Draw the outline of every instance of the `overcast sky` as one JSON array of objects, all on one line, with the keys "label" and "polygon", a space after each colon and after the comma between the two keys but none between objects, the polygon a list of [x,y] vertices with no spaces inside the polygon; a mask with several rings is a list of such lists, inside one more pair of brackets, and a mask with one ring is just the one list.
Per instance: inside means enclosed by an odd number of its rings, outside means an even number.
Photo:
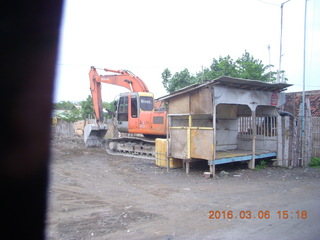
[{"label": "overcast sky", "polygon": [[[202,67],[210,67],[213,58],[225,57],[229,55],[235,60],[247,50],[254,58],[259,59],[266,65],[270,63],[274,65],[276,70],[279,66],[280,32],[280,5],[287,0],[163,0],[159,1],[143,0],[65,0],[60,39],[59,57],[57,61],[54,102],[65,101],[76,101],[85,100],[90,93],[88,74],[91,66],[116,70],[123,69],[129,70],[141,78],[157,98],[167,94],[162,85],[161,73],[167,67],[173,74],[187,68],[192,73],[200,72]],[[283,25],[283,46],[282,67],[290,84],[295,84],[288,91],[302,91],[303,83],[303,64],[304,12],[305,0],[291,0],[284,4]],[[320,0],[308,0],[307,16],[306,81],[305,86],[307,90],[320,90]],[[119,93],[129,91],[124,88],[103,84],[103,101],[112,101]],[[108,74],[103,71],[99,71],[100,74]],[[270,44],[270,53],[267,49]]]}]

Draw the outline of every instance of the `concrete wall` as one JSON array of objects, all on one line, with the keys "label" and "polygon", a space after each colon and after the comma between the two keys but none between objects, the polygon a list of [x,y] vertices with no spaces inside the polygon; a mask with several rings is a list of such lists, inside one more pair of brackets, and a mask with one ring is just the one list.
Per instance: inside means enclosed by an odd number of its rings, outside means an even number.
[{"label": "concrete wall", "polygon": [[51,131],[52,129],[52,134],[56,135],[65,136],[69,136],[82,135],[83,133],[83,131],[84,121],[79,121],[75,123],[71,123],[64,121],[60,119],[53,119],[52,126]]},{"label": "concrete wall", "polygon": [[237,149],[238,145],[237,139],[238,133],[237,124],[238,120],[236,119],[218,119],[216,125],[216,151],[223,151]]},{"label": "concrete wall", "polygon": [[[52,122],[52,134],[63,136],[83,136],[85,124],[91,124],[94,120],[84,123],[86,122],[83,120],[72,123],[67,122],[60,119],[59,119],[54,118]],[[118,136],[118,132],[114,125],[113,124],[111,119],[108,119],[107,122],[108,126],[108,130],[106,136],[104,137],[109,138],[116,137]]]},{"label": "concrete wall", "polygon": [[[271,138],[260,138],[262,139],[256,138],[256,144],[255,146],[256,150],[270,151],[275,152],[277,151],[277,138],[275,137]],[[252,150],[252,138],[238,138],[238,149],[245,150]]]},{"label": "concrete wall", "polygon": [[52,134],[54,134],[64,136],[76,136],[74,135],[82,136],[84,131],[84,124],[85,124],[83,120],[72,123],[64,121],[60,119],[54,118],[52,122]]}]

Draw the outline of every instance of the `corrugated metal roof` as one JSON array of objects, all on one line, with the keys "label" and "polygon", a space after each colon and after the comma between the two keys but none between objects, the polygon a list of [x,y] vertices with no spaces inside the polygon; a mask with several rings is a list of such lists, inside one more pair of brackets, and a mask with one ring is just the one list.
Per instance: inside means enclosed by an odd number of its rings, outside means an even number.
[{"label": "corrugated metal roof", "polygon": [[159,98],[159,100],[165,100],[194,90],[200,88],[208,86],[223,86],[233,88],[261,91],[276,91],[280,92],[284,91],[288,88],[286,87],[292,86],[292,84],[280,83],[268,83],[256,80],[252,80],[236,78],[232,77],[223,76],[208,82],[204,83],[191,85],[187,87],[178,90],[168,95]]}]

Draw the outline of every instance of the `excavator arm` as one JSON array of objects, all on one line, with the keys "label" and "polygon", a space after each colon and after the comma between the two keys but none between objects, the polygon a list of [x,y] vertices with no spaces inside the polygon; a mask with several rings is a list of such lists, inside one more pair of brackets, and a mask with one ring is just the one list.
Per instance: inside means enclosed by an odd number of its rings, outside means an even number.
[{"label": "excavator arm", "polygon": [[107,126],[104,122],[102,103],[101,88],[101,83],[106,83],[124,87],[128,89],[133,92],[149,92],[148,88],[142,80],[138,77],[129,71],[125,70],[113,70],[105,68],[103,69],[107,72],[117,73],[116,74],[110,75],[99,75],[95,67],[91,67],[89,74],[91,95],[92,95],[93,106],[96,119],[96,122],[93,124],[86,124],[84,131],[84,141],[87,147],[96,146],[100,146],[105,135],[107,131]]},{"label": "excavator arm", "polygon": [[145,84],[140,78],[129,71],[125,70],[113,70],[105,68],[104,67],[104,71],[109,72],[118,73],[113,75],[99,75],[95,67],[92,66],[89,73],[90,83],[90,88],[92,96],[94,110],[98,126],[103,120],[102,102],[101,91],[101,83],[106,83],[124,87],[128,89],[132,92],[150,92]]}]

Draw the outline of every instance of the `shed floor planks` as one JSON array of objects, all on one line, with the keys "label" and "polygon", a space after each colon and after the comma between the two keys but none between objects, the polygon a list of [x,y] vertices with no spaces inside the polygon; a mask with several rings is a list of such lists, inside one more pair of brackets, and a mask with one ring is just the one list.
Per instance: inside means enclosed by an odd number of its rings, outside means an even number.
[{"label": "shed floor planks", "polygon": [[[252,160],[252,151],[242,150],[230,150],[228,151],[217,151],[216,154],[216,158],[215,163],[216,165],[221,164],[229,163],[233,162],[244,161]],[[256,151],[255,158],[258,159],[271,157],[275,157],[276,156],[276,152],[260,151]]]}]

